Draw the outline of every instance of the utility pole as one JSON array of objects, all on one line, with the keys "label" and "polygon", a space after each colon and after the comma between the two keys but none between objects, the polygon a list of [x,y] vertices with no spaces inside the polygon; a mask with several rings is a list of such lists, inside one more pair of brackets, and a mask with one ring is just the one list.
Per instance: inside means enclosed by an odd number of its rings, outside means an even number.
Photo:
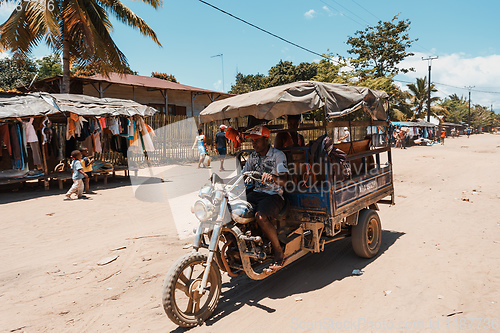
[{"label": "utility pole", "polygon": [[225,92],[224,87],[224,71],[223,58],[223,54],[221,53],[222,54],[218,54],[211,57],[212,58],[217,57],[221,57],[222,69],[222,91]]},{"label": "utility pole", "polygon": [[438,59],[438,56],[434,56],[436,57],[429,57],[424,59],[422,56],[422,60],[427,60],[428,62],[428,91],[427,110],[427,122],[430,122],[430,118],[431,102],[431,68],[432,60],[437,59]]},{"label": "utility pole", "polygon": [[476,86],[466,86],[465,89],[466,87],[469,91],[469,95],[468,112],[468,126],[471,127],[471,116],[470,112],[471,108],[471,90]]}]

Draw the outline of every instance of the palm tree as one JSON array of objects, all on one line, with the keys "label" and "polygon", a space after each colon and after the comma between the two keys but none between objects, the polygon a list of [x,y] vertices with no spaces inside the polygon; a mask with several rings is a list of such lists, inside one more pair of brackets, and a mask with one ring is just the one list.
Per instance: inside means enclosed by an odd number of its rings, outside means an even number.
[{"label": "palm tree", "polygon": [[[69,94],[70,63],[74,62],[82,66],[93,64],[99,67],[100,72],[106,74],[112,71],[121,72],[125,71],[128,67],[127,59],[114,42],[110,34],[113,27],[110,20],[111,15],[120,21],[140,31],[140,33],[152,39],[156,44],[161,45],[155,33],[146,23],[119,0],[22,0],[7,20],[0,27],[0,49],[13,51],[15,57],[26,57],[39,44],[43,41],[57,53],[62,54],[63,76],[61,92]],[[157,9],[162,5],[162,0],[139,0]],[[6,0],[0,0],[1,4]]]},{"label": "palm tree", "polygon": [[[409,90],[410,98],[411,103],[415,108],[414,112],[416,117],[420,116],[424,110],[424,106],[427,102],[428,98],[428,91],[427,78],[426,77],[422,78],[417,78],[416,83],[412,83],[407,85]],[[431,97],[431,103],[439,101],[439,97]],[[433,83],[430,87],[432,92],[438,92]]]}]

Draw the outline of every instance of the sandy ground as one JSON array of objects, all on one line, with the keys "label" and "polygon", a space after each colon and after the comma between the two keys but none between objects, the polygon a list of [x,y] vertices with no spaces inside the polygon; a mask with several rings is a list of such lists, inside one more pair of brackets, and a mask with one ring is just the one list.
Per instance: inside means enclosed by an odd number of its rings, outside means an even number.
[{"label": "sandy ground", "polygon": [[[396,206],[381,206],[380,214],[384,230],[381,254],[372,260],[358,258],[352,250],[349,239],[330,244],[323,253],[308,256],[263,281],[256,282],[243,277],[232,279],[225,276],[221,301],[212,318],[192,332],[306,331],[311,332],[342,331],[387,332],[487,332],[499,330],[500,298],[500,136],[485,134],[446,140],[446,145],[393,150],[395,175]],[[167,200],[137,200],[128,180],[118,179],[105,186],[92,184],[98,194],[87,200],[62,202],[62,191],[22,190],[18,192],[0,192],[1,213],[0,234],[0,332],[164,332],[176,329],[163,312],[160,299],[164,275],[177,258],[191,250],[182,248],[190,239],[179,240],[179,235],[187,237],[193,218],[190,212],[172,212],[171,208],[188,207],[196,195],[195,191],[208,175],[206,170],[198,170],[193,166],[182,166],[164,177]],[[104,266],[96,265],[101,259],[118,255],[116,260]],[[352,269],[363,269],[363,276],[353,276]],[[179,228],[178,220],[192,221]]]}]

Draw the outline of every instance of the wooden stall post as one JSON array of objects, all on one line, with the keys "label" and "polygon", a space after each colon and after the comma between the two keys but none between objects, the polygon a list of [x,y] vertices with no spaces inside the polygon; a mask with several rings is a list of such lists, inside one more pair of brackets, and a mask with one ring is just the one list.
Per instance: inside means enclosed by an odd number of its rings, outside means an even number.
[{"label": "wooden stall post", "polygon": [[46,155],[46,144],[42,144],[42,155],[43,159],[44,177],[44,186],[45,190],[49,190],[49,184],[48,175],[49,177],[48,171]]}]

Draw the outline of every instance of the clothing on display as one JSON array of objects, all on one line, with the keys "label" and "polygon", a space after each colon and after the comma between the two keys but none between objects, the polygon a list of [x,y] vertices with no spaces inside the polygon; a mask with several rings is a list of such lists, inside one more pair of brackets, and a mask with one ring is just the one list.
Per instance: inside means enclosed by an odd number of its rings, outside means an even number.
[{"label": "clothing on display", "polygon": [[2,155],[2,150],[3,150],[1,145],[3,142],[7,148],[9,155],[12,156],[12,151],[10,139],[10,135],[9,126],[8,124],[3,124],[5,125],[0,125],[0,158]]}]

